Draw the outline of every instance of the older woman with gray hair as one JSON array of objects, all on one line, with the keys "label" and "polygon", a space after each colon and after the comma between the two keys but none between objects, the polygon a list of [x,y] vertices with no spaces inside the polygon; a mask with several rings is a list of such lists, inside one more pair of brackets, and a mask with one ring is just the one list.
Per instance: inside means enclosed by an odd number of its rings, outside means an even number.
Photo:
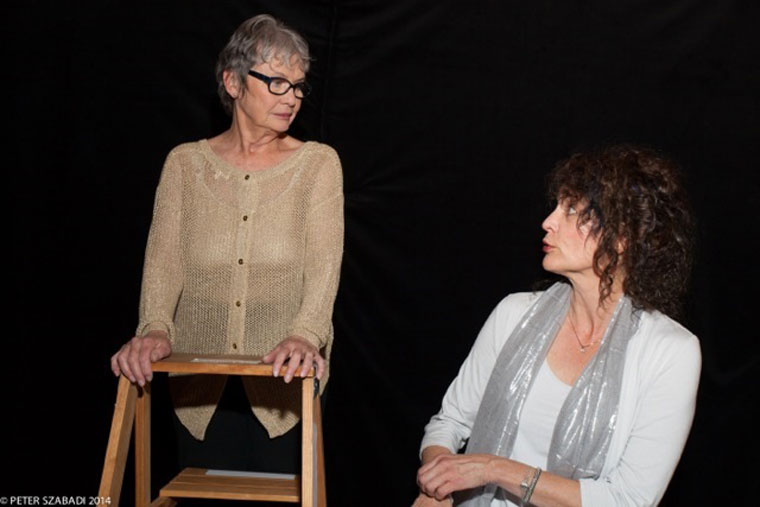
[{"label": "older woman with gray hair", "polygon": [[[316,142],[302,142],[287,133],[310,89],[305,77],[310,61],[308,45],[300,35],[269,15],[258,15],[241,24],[219,55],[216,74],[220,99],[232,118],[230,128],[215,137],[181,145],[169,152],[156,193],[154,215],[147,243],[137,333],[110,359],[113,372],[141,385],[152,378],[151,363],[176,352],[264,356],[262,361],[273,364],[273,377],[266,381],[220,376],[171,376],[170,388],[176,412],[181,465],[217,468],[254,469],[289,472],[297,467],[299,445],[294,427],[299,419],[297,388],[289,383],[295,375],[305,376],[313,366],[324,387],[333,335],[331,317],[338,283],[343,243],[343,204],[341,164],[333,148]],[[275,378],[285,365],[283,379]]]}]

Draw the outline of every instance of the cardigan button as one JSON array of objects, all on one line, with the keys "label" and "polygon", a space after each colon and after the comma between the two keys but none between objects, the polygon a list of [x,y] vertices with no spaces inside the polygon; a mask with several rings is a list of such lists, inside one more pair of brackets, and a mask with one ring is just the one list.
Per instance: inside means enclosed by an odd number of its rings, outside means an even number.
[{"label": "cardigan button", "polygon": [[238,260],[238,264],[240,265],[244,264],[244,260],[241,258],[239,259]]},{"label": "cardigan button", "polygon": [[244,178],[245,180],[249,180],[250,179],[250,175],[248,174],[246,174]]},{"label": "cardigan button", "polygon": [[240,302],[239,300],[235,302],[235,305],[238,307],[240,307],[242,303],[241,304],[241,300]]},{"label": "cardigan button", "polygon": [[248,215],[244,215],[242,218],[243,221],[247,221],[248,219]]},{"label": "cardigan button", "polygon": [[233,343],[232,346],[233,349],[237,349],[237,344],[235,343]]}]

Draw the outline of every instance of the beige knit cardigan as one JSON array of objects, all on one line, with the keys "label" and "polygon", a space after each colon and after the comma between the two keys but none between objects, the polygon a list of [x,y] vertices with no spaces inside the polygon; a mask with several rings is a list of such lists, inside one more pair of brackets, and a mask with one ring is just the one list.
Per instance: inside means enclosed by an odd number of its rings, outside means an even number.
[{"label": "beige knit cardigan", "polygon": [[[263,355],[288,336],[297,335],[311,342],[329,358],[333,338],[331,316],[338,284],[343,245],[343,202],[341,166],[336,152],[327,145],[307,141],[282,163],[262,171],[244,171],[231,165],[213,152],[206,140],[177,146],[167,157],[156,194],[154,212],[146,250],[137,335],[159,328],[168,332],[174,352],[222,354]],[[281,378],[245,378],[243,383],[253,412],[273,438],[292,428],[299,419],[298,381],[286,385]],[[193,436],[202,440],[224,388],[226,376],[172,376],[169,385],[177,415]]]}]

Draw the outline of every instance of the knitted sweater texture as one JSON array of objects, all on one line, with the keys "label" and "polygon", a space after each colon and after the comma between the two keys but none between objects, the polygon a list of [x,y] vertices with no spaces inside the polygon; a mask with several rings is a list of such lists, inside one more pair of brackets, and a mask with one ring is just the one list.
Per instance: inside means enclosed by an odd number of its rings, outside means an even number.
[{"label": "knitted sweater texture", "polygon": [[[167,331],[175,353],[264,355],[288,336],[297,335],[313,343],[329,359],[333,339],[331,316],[338,284],[343,245],[343,202],[341,165],[336,153],[329,146],[314,142],[305,143],[280,164],[262,171],[245,171],[231,165],[214,153],[206,140],[179,145],[167,157],[156,194],[154,211],[146,251],[137,335],[156,329]],[[300,401],[298,381],[286,385],[281,378],[244,378],[244,384],[253,412],[273,438],[292,428],[299,420]],[[202,439],[224,388],[226,376],[172,376],[170,388],[178,417],[196,438]]]}]

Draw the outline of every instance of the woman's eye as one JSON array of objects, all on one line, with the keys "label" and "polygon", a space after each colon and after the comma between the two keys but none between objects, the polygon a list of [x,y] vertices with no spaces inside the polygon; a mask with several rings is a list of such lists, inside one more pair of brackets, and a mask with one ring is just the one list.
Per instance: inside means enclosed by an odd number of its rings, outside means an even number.
[{"label": "woman's eye", "polygon": [[290,84],[287,80],[279,79],[276,78],[271,81],[271,86],[277,90],[281,90],[286,88],[290,86]]}]

